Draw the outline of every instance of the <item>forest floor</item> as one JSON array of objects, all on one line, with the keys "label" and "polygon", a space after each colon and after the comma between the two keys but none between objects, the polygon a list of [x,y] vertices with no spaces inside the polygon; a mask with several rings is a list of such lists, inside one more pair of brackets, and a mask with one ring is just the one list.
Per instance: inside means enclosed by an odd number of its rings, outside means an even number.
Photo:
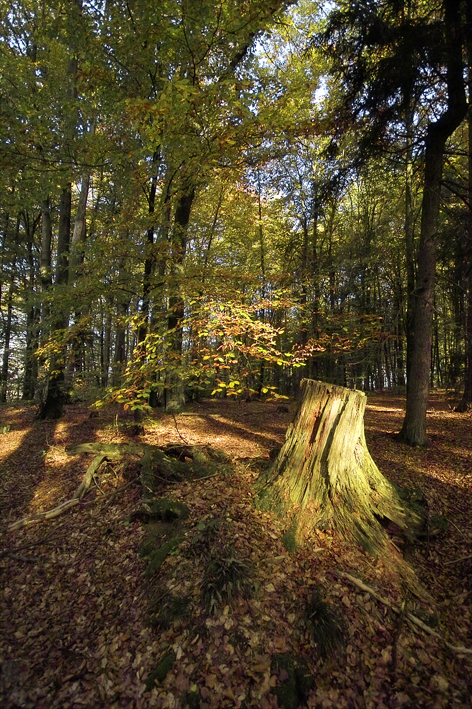
[{"label": "forest floor", "polygon": [[[382,394],[369,396],[365,420],[368,448],[381,471],[397,484],[421,490],[431,515],[446,517],[449,526],[439,535],[416,543],[410,554],[416,574],[431,598],[428,602],[413,595],[389,566],[329,532],[318,532],[292,554],[283,547],[281,520],[253,508],[253,482],[269,462],[269,450],[282,443],[295,405],[281,412],[276,403],[215,401],[189,405],[185,412],[174,417],[157,413],[144,422],[144,436],[131,438],[118,409],[103,409],[95,419],[85,404],[70,405],[64,418],[55,422],[36,421],[34,408],[20,405],[0,408],[0,425],[10,424],[10,430],[0,436],[1,588],[0,669],[0,707],[40,709],[146,707],[189,709],[327,707],[472,707],[472,655],[454,651],[441,640],[409,624],[407,612],[414,613],[451,645],[472,648],[472,415],[452,413],[442,393],[433,394],[427,420],[431,446],[412,450],[394,439],[403,419],[404,399]],[[147,526],[128,517],[139,505],[143,489],[129,482],[139,473],[138,456],[107,463],[81,503],[53,520],[7,532],[8,525],[24,516],[50,509],[69,498],[82,480],[91,456],[65,454],[66,445],[91,442],[209,445],[231,456],[232,474],[227,467],[205,479],[163,485],[162,494],[186,504],[191,515],[180,523],[181,542],[164,560],[157,574],[149,578],[147,561],[137,554]],[[208,611],[201,601],[216,592],[209,572],[211,528],[222,555],[240,559],[241,584],[249,592]],[[310,630],[310,602],[316,589],[325,595],[327,614],[343,630],[344,648],[323,659]],[[349,573],[402,610],[399,614],[337,572]]]}]

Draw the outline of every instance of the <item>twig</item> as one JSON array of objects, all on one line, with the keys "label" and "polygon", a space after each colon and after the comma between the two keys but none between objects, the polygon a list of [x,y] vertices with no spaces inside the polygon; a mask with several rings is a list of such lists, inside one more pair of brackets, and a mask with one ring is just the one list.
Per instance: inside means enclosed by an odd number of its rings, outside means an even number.
[{"label": "twig", "polygon": [[106,495],[110,498],[106,503],[104,507],[105,508],[110,504],[113,498],[114,497],[122,492],[132,485],[139,481],[139,477],[135,477],[137,478],[134,478],[129,482],[116,490]]},{"label": "twig", "polygon": [[[454,652],[467,655],[472,655],[472,649],[455,646],[448,642],[434,630],[428,626],[410,612],[405,613],[406,621],[420,628],[425,632],[443,642],[448,648]],[[401,611],[389,601],[378,594],[375,590],[368,586],[358,579],[345,572],[335,570],[334,572],[336,576],[347,579],[354,585],[367,592],[382,603],[397,613],[401,613]]]},{"label": "twig", "polygon": [[176,419],[175,414],[172,413],[173,418],[176,430],[179,436],[184,442],[186,445],[190,445],[189,441],[184,438],[179,431]]},{"label": "twig", "polygon": [[471,559],[472,557],[472,555],[467,555],[469,556],[462,557],[454,560],[448,561],[443,563],[443,566],[455,564],[465,560]]},{"label": "twig", "polygon": [[17,561],[28,563],[34,563],[37,561],[35,558],[27,557],[23,555],[19,554],[17,554],[13,551],[7,551],[0,554],[0,558],[4,558],[6,557],[11,559]]},{"label": "twig", "polygon": [[[462,530],[450,519],[448,519],[448,522],[454,526],[457,531],[465,538],[466,538],[466,536]],[[446,562],[449,563],[455,563],[453,562]]]},{"label": "twig", "polygon": [[[109,493],[104,493],[104,494],[86,502],[82,504],[87,505],[93,504],[97,502],[101,502],[108,497],[112,498],[118,494],[122,492],[133,484],[139,482],[139,476],[132,479],[132,480],[116,490]],[[108,505],[111,500],[107,500],[105,507]]]}]

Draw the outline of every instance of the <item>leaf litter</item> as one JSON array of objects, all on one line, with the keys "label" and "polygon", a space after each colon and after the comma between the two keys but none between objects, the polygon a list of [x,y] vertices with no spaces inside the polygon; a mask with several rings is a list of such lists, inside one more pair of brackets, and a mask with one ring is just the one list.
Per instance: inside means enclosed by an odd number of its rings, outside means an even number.
[{"label": "leaf litter", "polygon": [[[64,446],[91,441],[128,443],[131,439],[111,408],[91,421],[87,407],[72,405],[61,422],[37,422],[28,407],[2,407],[2,417],[12,428],[2,436],[0,498],[3,521],[1,566],[0,705],[8,708],[151,707],[192,709],[306,707],[469,707],[472,690],[471,656],[451,652],[443,642],[407,622],[412,613],[454,646],[472,647],[471,605],[472,531],[472,447],[470,414],[453,414],[439,393],[433,397],[427,422],[432,444],[426,449],[411,449],[394,440],[403,416],[403,401],[390,395],[372,395],[366,411],[366,434],[370,452],[383,473],[399,485],[417,490],[430,518],[441,516],[448,525],[437,534],[430,533],[406,551],[431,601],[414,597],[385,563],[340,540],[333,532],[318,532],[292,554],[282,546],[283,523],[271,514],[258,512],[253,505],[253,483],[283,438],[292,416],[269,403],[203,402],[174,417],[158,414],[144,423],[144,442],[161,446],[172,444],[210,445],[231,457],[234,473],[164,486],[161,493],[188,506],[191,515],[180,526],[181,541],[170,550],[154,576],[146,577],[147,561],[137,553],[147,533],[145,525],[128,519],[142,497],[140,487],[125,485],[136,472],[137,456],[102,466],[97,483],[78,506],[46,524],[5,533],[9,522],[56,506],[76,489],[87,467],[89,456],[68,457]],[[400,612],[396,612],[341,575],[350,573]],[[323,624],[332,630],[327,639],[320,635]],[[166,540],[164,525],[155,532]]]}]

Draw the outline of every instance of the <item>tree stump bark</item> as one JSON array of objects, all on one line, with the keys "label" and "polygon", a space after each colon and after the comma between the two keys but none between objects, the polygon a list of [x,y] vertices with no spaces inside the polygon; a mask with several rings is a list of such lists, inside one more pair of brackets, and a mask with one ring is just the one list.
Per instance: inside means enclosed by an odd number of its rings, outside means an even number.
[{"label": "tree stump bark", "polygon": [[370,455],[366,444],[363,419],[367,397],[361,392],[304,378],[301,383],[301,397],[292,422],[287,431],[285,443],[273,465],[257,482],[258,492],[256,502],[259,508],[272,510],[285,517],[298,542],[313,528],[336,529],[346,538],[356,540],[372,553],[386,552],[388,537],[381,522],[385,517],[404,529],[413,521],[411,514],[403,506],[394,487],[380,472]]}]

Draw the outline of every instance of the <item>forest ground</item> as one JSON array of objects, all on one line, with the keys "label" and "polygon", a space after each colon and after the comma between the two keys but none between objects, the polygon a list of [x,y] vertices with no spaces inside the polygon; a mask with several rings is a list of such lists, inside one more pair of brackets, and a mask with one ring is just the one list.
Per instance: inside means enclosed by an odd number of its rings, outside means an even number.
[{"label": "forest ground", "polygon": [[[432,600],[421,600],[410,593],[389,566],[329,532],[318,532],[292,554],[281,545],[282,524],[274,515],[258,512],[253,505],[253,482],[269,461],[269,450],[282,443],[295,404],[280,412],[276,403],[211,401],[190,405],[185,412],[174,417],[157,413],[144,422],[144,436],[131,438],[118,409],[105,409],[94,419],[85,403],[67,406],[66,417],[56,422],[37,422],[33,406],[3,406],[0,410],[0,425],[10,424],[10,431],[0,436],[1,580],[0,707],[29,707],[37,709],[152,707],[216,709],[227,707],[310,707],[472,707],[472,656],[451,651],[443,642],[408,624],[405,612],[412,612],[455,646],[472,647],[472,415],[452,413],[442,393],[434,393],[428,415],[429,448],[411,449],[394,439],[403,419],[404,399],[386,394],[369,395],[365,421],[368,447],[380,470],[394,482],[423,492],[430,514],[447,518],[448,528],[440,535],[417,542],[410,553],[416,573]],[[7,525],[27,515],[48,509],[69,498],[80,483],[90,461],[90,455],[66,456],[65,445],[86,442],[138,442],[161,446],[171,443],[208,444],[230,456],[234,468],[205,479],[164,485],[161,493],[186,503],[192,513],[182,524],[184,551],[215,516],[223,521],[222,533],[252,570],[255,593],[220,606],[216,613],[208,613],[201,604],[200,585],[208,559],[204,549],[191,554],[176,550],[165,559],[156,578],[146,579],[146,562],[136,554],[146,530],[142,522],[127,519],[138,506],[143,490],[135,484],[111,496],[138,472],[137,457],[108,463],[100,469],[98,485],[91,488],[81,503],[55,519],[8,533]],[[345,650],[323,661],[307,625],[306,609],[315,588],[323,588],[344,626]],[[400,616],[335,571],[349,572],[404,611]],[[169,657],[175,660],[165,678],[146,688],[145,679]],[[155,614],[155,627],[149,626],[149,600],[154,598],[167,615]],[[168,598],[187,600],[181,615],[169,612]],[[295,668],[314,679],[303,689]]]}]

